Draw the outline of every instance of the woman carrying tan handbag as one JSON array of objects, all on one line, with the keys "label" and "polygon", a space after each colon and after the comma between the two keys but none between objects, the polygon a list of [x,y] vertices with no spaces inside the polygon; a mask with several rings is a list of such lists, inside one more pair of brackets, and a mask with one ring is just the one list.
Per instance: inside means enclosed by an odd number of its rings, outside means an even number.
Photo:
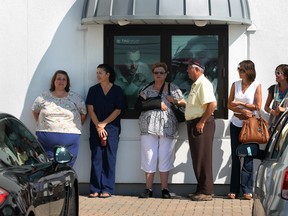
[{"label": "woman carrying tan handbag", "polygon": [[231,147],[231,151],[232,167],[230,185],[230,193],[228,194],[228,198],[233,199],[237,198],[240,192],[240,184],[242,190],[244,199],[252,199],[253,183],[253,159],[249,158],[245,158],[242,166],[241,166],[239,158],[236,154],[236,150],[238,146],[242,144],[239,139],[239,135],[243,126],[243,120],[248,118],[255,114],[257,107],[261,107],[262,103],[262,97],[261,84],[255,81],[256,75],[255,66],[253,62],[249,60],[245,60],[239,63],[237,70],[239,74],[240,80],[233,83],[231,88],[227,106],[234,114],[231,119],[230,127]]}]

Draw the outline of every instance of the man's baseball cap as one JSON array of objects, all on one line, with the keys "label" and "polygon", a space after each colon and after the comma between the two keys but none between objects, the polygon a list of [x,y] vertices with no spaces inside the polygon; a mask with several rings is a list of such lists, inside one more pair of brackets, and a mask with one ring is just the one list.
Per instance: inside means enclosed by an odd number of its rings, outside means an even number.
[{"label": "man's baseball cap", "polygon": [[195,65],[203,69],[204,70],[205,70],[205,66],[201,60],[193,58],[193,59],[190,60],[188,64],[191,65]]}]

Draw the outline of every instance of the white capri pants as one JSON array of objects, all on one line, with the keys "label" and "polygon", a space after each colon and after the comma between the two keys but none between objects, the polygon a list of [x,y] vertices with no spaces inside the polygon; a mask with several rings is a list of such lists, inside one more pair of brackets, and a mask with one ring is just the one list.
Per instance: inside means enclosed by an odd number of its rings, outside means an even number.
[{"label": "white capri pants", "polygon": [[141,135],[141,169],[147,173],[154,173],[156,172],[157,162],[158,160],[158,168],[160,172],[167,172],[174,168],[173,164],[174,160],[174,149],[176,141],[176,139],[167,138],[162,136],[154,135],[148,134],[150,135]]}]

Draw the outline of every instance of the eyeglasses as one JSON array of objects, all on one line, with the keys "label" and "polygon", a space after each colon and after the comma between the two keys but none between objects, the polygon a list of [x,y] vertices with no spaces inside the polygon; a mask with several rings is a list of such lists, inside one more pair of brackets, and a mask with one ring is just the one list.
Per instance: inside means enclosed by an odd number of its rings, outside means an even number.
[{"label": "eyeglasses", "polygon": [[157,75],[160,74],[158,75],[163,75],[167,72],[161,72],[163,71],[159,72],[161,71],[157,71],[153,72],[153,74]]},{"label": "eyeglasses", "polygon": [[283,72],[279,71],[276,70],[275,73],[276,76],[279,76],[283,75]]},{"label": "eyeglasses", "polygon": [[239,73],[245,73],[245,70],[239,67],[237,69]]}]

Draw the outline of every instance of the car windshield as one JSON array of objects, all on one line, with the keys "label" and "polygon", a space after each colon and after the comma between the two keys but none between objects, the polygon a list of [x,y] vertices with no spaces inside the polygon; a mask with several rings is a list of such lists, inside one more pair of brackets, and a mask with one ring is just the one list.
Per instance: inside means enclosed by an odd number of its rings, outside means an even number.
[{"label": "car windshield", "polygon": [[33,135],[18,121],[12,118],[6,118],[1,120],[0,121],[0,167],[14,166],[31,165],[49,161],[45,154],[43,150]]}]

